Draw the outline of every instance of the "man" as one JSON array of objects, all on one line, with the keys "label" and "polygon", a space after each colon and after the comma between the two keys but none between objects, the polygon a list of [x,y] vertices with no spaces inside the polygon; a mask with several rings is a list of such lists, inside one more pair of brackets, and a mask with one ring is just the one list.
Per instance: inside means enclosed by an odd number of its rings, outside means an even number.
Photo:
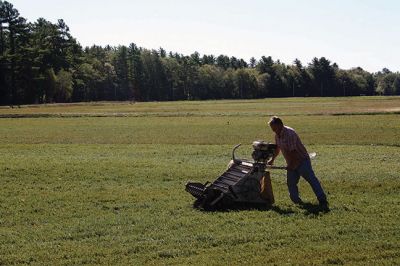
[{"label": "man", "polygon": [[268,162],[271,166],[281,150],[287,164],[287,183],[290,197],[293,202],[297,204],[301,204],[303,203],[299,195],[298,187],[297,185],[301,175],[310,184],[319,202],[321,207],[328,208],[328,204],[326,196],[320,183],[315,175],[311,165],[310,158],[307,151],[296,132],[292,128],[285,126],[280,118],[276,116],[273,116],[268,123],[275,135],[275,142],[278,147],[273,157]]}]

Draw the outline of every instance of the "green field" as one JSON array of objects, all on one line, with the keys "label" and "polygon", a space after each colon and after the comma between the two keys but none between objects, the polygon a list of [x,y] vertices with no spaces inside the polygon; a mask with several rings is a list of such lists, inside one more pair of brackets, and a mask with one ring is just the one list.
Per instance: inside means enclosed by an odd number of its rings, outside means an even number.
[{"label": "green field", "polygon": [[[21,264],[50,265],[102,264],[107,265],[180,264],[213,265],[320,264],[400,265],[400,97],[357,97],[353,98],[308,98],[226,101],[143,103],[97,103],[64,105],[22,106],[18,108],[0,108],[0,181],[0,265]],[[272,114],[280,115],[288,125],[295,128],[310,151],[318,152],[317,158],[313,161],[314,169],[328,195],[331,211],[327,213],[315,212],[316,201],[309,186],[304,180],[299,181],[302,198],[309,203],[305,208],[290,203],[286,187],[285,172],[276,170],[271,174],[276,202],[274,207],[268,210],[248,210],[224,212],[203,212],[192,209],[193,197],[183,190],[187,180],[212,181],[226,168],[233,145],[243,143],[237,154],[250,158],[251,142],[256,139],[273,140],[273,135],[265,123]],[[280,156],[277,165],[284,165]]]}]

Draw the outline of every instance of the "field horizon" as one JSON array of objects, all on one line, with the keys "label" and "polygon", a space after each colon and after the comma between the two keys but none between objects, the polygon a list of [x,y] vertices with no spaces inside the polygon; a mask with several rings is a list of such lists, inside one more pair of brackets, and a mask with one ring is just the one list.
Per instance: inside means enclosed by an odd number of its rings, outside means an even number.
[{"label": "field horizon", "polygon": [[[182,265],[296,264],[303,265],[373,264],[400,265],[400,187],[399,182],[400,162],[400,97],[374,97],[330,98],[284,98],[274,99],[131,103],[127,102],[118,103],[110,102],[22,106],[18,108],[0,107],[0,150],[3,155],[0,160],[0,265],[48,264],[53,265],[87,264]],[[270,115],[277,115],[298,132],[309,152],[318,152],[312,166],[328,195],[331,212],[325,213],[313,211],[317,201],[305,179],[300,180],[300,192],[308,207],[299,207],[290,202],[287,192],[285,171],[272,170],[272,184],[276,200],[274,207],[266,210],[251,209],[225,212],[203,212],[191,208],[194,198],[183,190],[187,180],[203,182],[212,181],[227,167],[233,145],[242,143],[238,156],[250,158],[252,141],[259,139],[273,141],[273,135],[266,123]],[[281,155],[275,165],[285,165]]]}]

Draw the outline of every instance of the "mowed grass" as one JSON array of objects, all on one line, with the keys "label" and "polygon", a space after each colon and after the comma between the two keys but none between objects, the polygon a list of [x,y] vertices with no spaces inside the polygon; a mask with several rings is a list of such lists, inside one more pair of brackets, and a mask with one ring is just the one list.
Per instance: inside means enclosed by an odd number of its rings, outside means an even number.
[{"label": "mowed grass", "polygon": [[[250,116],[241,105],[251,109],[261,101],[245,101],[224,103],[227,112],[219,110],[219,115],[202,115],[186,116],[184,111],[179,110],[179,105],[188,103],[162,103],[171,107],[175,104],[178,111],[172,115],[153,115],[158,112],[156,103],[140,104],[146,107],[143,117],[112,117],[36,118],[0,119],[0,264],[73,265],[79,264],[132,265],[155,264],[237,265],[248,264],[260,265],[271,264],[381,264],[400,265],[400,122],[400,114],[360,115],[322,115],[317,109],[307,114],[286,115],[285,109],[301,104],[307,107],[325,99],[265,100],[275,106],[284,105],[276,112],[265,107],[265,115]],[[250,210],[208,213],[192,209],[193,198],[183,190],[187,180],[212,181],[224,170],[229,159],[233,144],[244,143],[237,154],[250,158],[252,140],[258,139],[272,140],[273,136],[265,124],[270,113],[280,114],[286,123],[297,130],[310,151],[316,151],[318,155],[313,162],[314,169],[328,194],[331,208],[330,213],[315,213],[313,208],[301,208],[292,204],[288,198],[284,171],[272,171],[272,181],[276,202],[271,210]],[[317,203],[309,185],[301,179],[300,188],[303,199],[311,204]],[[359,101],[374,101],[375,105],[383,106],[392,98],[363,98],[347,99],[349,105]],[[213,102],[197,103],[199,114],[211,113],[211,107],[221,102]],[[97,113],[91,105],[80,105],[81,113]],[[39,107],[49,114],[52,107]],[[285,164],[280,156],[277,166]],[[63,110],[76,107],[62,106]],[[333,104],[337,99],[328,99]]]},{"label": "mowed grass", "polygon": [[400,97],[396,96],[377,96],[374,97],[300,98],[263,99],[251,100],[234,100],[200,101],[162,102],[143,103],[137,102],[107,102],[60,104],[34,105],[7,107],[0,107],[0,117],[17,117],[21,116],[30,117],[58,117],[107,116],[120,116],[124,117],[129,116],[137,117],[144,116],[166,117],[219,116],[230,116],[234,117],[241,116],[253,117],[255,116],[262,117],[266,115],[280,114],[281,115],[314,115],[337,114],[352,114],[400,113]]}]

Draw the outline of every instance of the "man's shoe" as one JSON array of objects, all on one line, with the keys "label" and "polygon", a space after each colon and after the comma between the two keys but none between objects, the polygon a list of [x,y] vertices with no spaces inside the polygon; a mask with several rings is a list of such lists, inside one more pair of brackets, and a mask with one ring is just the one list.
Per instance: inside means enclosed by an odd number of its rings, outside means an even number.
[{"label": "man's shoe", "polygon": [[294,200],[293,203],[297,205],[302,205],[305,203],[299,198],[298,200]]},{"label": "man's shoe", "polygon": [[320,200],[319,203],[320,208],[325,211],[329,211],[330,210],[329,208],[329,204],[327,200]]}]

